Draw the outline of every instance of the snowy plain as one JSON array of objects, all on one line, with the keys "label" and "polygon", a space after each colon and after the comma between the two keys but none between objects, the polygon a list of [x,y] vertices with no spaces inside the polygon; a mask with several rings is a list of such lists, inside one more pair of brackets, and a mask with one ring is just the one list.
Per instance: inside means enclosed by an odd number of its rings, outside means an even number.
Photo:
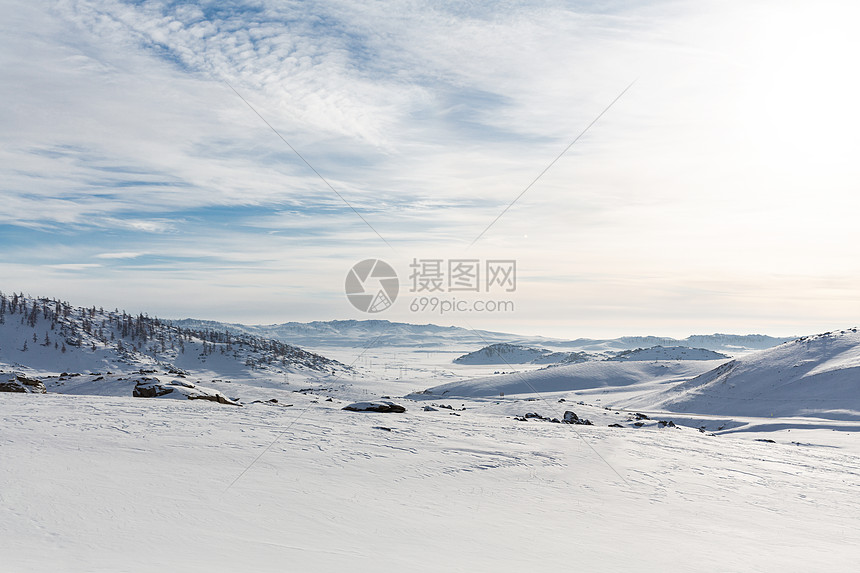
[{"label": "snowy plain", "polygon": [[10,571],[226,571],[510,571],[535,568],[592,570],[849,571],[860,556],[860,466],[856,444],[833,445],[814,430],[816,445],[775,444],[708,434],[688,428],[616,428],[517,421],[482,410],[424,412],[413,406],[404,414],[347,413],[340,406],[294,393],[291,408],[261,403],[239,408],[209,403],[108,397],[15,394],[0,399],[3,569]]}]

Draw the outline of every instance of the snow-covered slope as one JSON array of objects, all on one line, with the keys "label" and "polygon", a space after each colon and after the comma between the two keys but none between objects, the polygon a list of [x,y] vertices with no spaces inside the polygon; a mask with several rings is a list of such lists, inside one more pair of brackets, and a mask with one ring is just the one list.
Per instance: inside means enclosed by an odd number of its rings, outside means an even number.
[{"label": "snow-covered slope", "polygon": [[656,363],[645,361],[592,361],[575,364],[560,366],[528,372],[499,375],[449,383],[427,389],[425,393],[429,395],[475,397],[485,397],[569,391],[587,389],[629,386],[646,382],[664,383],[685,380],[709,370],[717,365],[720,361],[681,361]]},{"label": "snow-covered slope", "polygon": [[673,411],[726,415],[767,416],[812,416],[833,419],[860,420],[860,335],[856,328],[802,338],[734,360],[666,391],[654,405]]}]

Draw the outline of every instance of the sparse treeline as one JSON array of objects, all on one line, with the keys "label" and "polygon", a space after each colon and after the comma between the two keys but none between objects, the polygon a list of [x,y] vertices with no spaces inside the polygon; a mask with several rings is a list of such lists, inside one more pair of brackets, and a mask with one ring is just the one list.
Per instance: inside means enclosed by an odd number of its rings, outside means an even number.
[{"label": "sparse treeline", "polygon": [[208,329],[189,329],[176,326],[145,314],[131,315],[117,309],[106,311],[102,308],[74,307],[67,302],[49,298],[33,298],[20,293],[5,294],[0,291],[0,324],[16,321],[34,331],[24,333],[20,350],[27,351],[33,343],[67,352],[67,347],[86,348],[94,352],[103,349],[114,349],[123,357],[132,358],[135,353],[163,360],[185,353],[189,348],[203,358],[216,353],[230,356],[253,368],[268,365],[300,365],[316,370],[328,370],[341,365],[324,357],[282,342],[248,334]]}]

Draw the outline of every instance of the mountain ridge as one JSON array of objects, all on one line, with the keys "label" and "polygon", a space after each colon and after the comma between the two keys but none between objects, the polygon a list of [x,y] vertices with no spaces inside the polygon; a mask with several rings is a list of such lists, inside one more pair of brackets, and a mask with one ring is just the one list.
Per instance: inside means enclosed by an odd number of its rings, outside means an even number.
[{"label": "mountain ridge", "polygon": [[503,343],[527,346],[543,346],[556,350],[595,352],[635,350],[644,346],[684,346],[734,354],[772,347],[796,337],[776,337],[760,334],[741,335],[720,333],[691,335],[682,339],[654,336],[626,336],[610,339],[595,339],[587,338],[567,339],[522,335],[492,331],[476,330],[455,326],[441,326],[430,323],[418,324],[388,321],[383,319],[294,322],[254,325],[185,318],[168,320],[172,324],[189,327],[232,328],[238,331],[277,338],[281,340],[293,340],[295,344],[310,346],[316,345],[367,346],[369,336],[378,337],[376,346],[410,346],[429,347],[456,344],[479,346],[475,350],[497,343]]}]

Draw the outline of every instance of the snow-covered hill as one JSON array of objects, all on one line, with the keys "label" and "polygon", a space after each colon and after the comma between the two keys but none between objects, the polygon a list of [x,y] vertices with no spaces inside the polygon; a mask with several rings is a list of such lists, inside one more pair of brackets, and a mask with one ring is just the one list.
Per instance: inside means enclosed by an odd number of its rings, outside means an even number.
[{"label": "snow-covered hill", "polygon": [[623,387],[644,383],[660,383],[679,382],[708,371],[721,361],[681,361],[656,363],[647,361],[607,361],[603,360],[546,368],[534,371],[485,377],[439,385],[425,390],[427,395],[474,397],[490,397],[504,395],[531,395],[548,392],[563,392],[585,389]]},{"label": "snow-covered hill", "polygon": [[592,360],[637,361],[659,360],[663,361],[682,360],[719,360],[731,358],[724,354],[701,348],[691,348],[683,346],[643,348],[621,351],[617,353],[599,354],[591,354],[584,352],[554,352],[547,349],[504,343],[497,343],[463,355],[453,361],[458,364],[471,365],[555,364],[569,364]]},{"label": "snow-covered hill", "polygon": [[811,416],[831,419],[860,420],[860,332],[856,328],[805,337],[734,360],[666,391],[653,406],[673,411],[725,415],[752,416]]},{"label": "snow-covered hill", "polygon": [[458,364],[480,365],[493,364],[521,364],[530,363],[545,356],[545,355],[550,354],[549,350],[533,348],[505,343],[497,343],[485,347],[481,349],[461,356],[453,361]]},{"label": "snow-covered hill", "polygon": [[568,363],[581,362],[595,357],[586,353],[578,352],[555,352],[545,349],[505,343],[496,343],[466,354],[454,359],[454,363],[466,365],[496,365]]},{"label": "snow-covered hill", "polygon": [[676,360],[721,360],[730,358],[729,356],[714,351],[701,348],[691,348],[682,346],[664,347],[659,345],[651,348],[641,348],[633,350],[623,351],[612,357],[608,360],[619,361],[647,361],[659,360],[663,361]]},{"label": "snow-covered hill", "polygon": [[627,350],[640,347],[647,348],[657,346],[681,346],[693,348],[700,348],[733,354],[769,348],[791,340],[795,337],[774,337],[758,334],[740,335],[716,333],[708,335],[692,335],[682,339],[677,339],[666,337],[642,336],[629,336],[620,338],[613,341],[616,345],[624,345]]},{"label": "snow-covered hill", "polygon": [[346,369],[343,364],[287,344],[255,335],[203,329],[181,328],[144,315],[132,316],[122,311],[76,307],[55,299],[27,297],[22,294],[6,295],[0,292],[0,369],[56,373],[122,372],[149,369],[180,372],[186,370],[213,373],[217,376],[232,376],[265,373],[276,375],[293,372],[329,373]]}]

